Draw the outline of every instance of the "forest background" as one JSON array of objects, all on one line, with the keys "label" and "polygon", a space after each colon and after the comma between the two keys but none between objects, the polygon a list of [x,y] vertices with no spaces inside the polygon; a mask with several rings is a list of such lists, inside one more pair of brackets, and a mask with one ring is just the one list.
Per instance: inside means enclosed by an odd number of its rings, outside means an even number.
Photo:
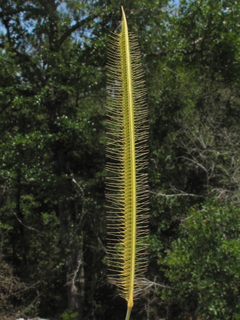
[{"label": "forest background", "polygon": [[130,30],[138,36],[145,76],[149,116],[149,186],[150,192],[149,215],[149,265],[144,289],[133,309],[132,319],[220,319],[240,319],[240,245],[239,241],[240,223],[239,195],[240,161],[240,21],[240,2],[225,0],[182,0],[178,4],[164,0],[81,0],[0,0],[1,33],[0,38],[0,189],[0,314],[2,319],[39,316],[53,320],[112,319],[124,319],[126,304],[117,294],[116,289],[108,283],[106,261],[105,159],[105,124],[107,39],[109,34],[117,29],[121,18],[120,5],[125,8]]}]

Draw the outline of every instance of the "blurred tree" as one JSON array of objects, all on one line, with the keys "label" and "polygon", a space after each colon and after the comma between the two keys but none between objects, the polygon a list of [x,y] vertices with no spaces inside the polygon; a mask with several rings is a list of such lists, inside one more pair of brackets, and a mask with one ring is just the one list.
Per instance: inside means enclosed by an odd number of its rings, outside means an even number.
[{"label": "blurred tree", "polygon": [[[11,257],[15,273],[25,280],[34,282],[36,278],[42,281],[43,292],[50,287],[67,285],[68,304],[63,306],[78,312],[78,319],[82,318],[85,280],[83,246],[84,240],[84,230],[89,229],[96,235],[103,230],[95,227],[94,222],[99,226],[104,225],[98,221],[103,213],[101,208],[103,183],[102,173],[104,166],[104,145],[102,120],[104,115],[102,99],[105,91],[94,97],[94,90],[102,80],[101,71],[96,69],[92,60],[86,66],[86,58],[81,49],[82,38],[73,40],[73,33],[80,28],[84,39],[84,33],[93,23],[97,13],[89,12],[92,3],[44,1],[1,1],[1,19],[6,32],[1,35],[1,61],[4,73],[1,79],[2,95],[1,139],[2,169],[1,175],[5,185],[2,211],[6,220],[12,219],[13,231],[11,235],[12,252]],[[48,291],[42,301],[45,306],[50,295]],[[66,279],[60,276],[65,269]],[[93,218],[94,212],[98,211],[99,215]],[[49,312],[50,305],[44,312]],[[86,202],[90,202],[87,209]]]},{"label": "blurred tree", "polygon": [[[161,285],[172,285],[165,277],[165,268],[157,272],[156,259],[161,264],[173,241],[179,237],[179,227],[185,218],[189,208],[195,204],[205,203],[206,199],[217,199],[223,205],[233,201],[238,206],[239,182],[238,176],[239,168],[239,106],[240,100],[238,87],[239,79],[239,26],[237,22],[239,14],[239,3],[235,1],[180,1],[179,7],[168,19],[157,39],[158,43],[158,50],[152,53],[149,74],[147,71],[147,83],[150,126],[150,165],[149,169],[151,202],[150,229],[150,264],[148,277],[158,285],[160,297],[161,296]],[[174,304],[175,314],[161,313],[164,302],[158,308],[158,317],[177,317],[183,310],[178,303]]]},{"label": "blurred tree", "polygon": [[164,261],[165,266],[170,267],[166,272],[171,284],[170,288],[165,290],[165,298],[178,305],[194,319],[196,319],[198,314],[199,318],[218,319],[236,319],[240,316],[239,283],[239,272],[240,246],[238,238],[239,232],[239,209],[233,206],[227,207],[222,207],[217,204],[206,203],[201,210],[195,208],[191,208],[181,227],[181,235],[177,241],[173,242],[172,247]]}]

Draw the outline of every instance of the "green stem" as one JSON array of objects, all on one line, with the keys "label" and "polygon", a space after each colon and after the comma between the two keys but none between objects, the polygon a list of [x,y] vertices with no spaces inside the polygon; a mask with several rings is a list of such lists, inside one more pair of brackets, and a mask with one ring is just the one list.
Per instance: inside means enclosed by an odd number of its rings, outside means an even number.
[{"label": "green stem", "polygon": [[132,308],[128,307],[127,310],[126,316],[125,320],[130,320],[130,317]]}]

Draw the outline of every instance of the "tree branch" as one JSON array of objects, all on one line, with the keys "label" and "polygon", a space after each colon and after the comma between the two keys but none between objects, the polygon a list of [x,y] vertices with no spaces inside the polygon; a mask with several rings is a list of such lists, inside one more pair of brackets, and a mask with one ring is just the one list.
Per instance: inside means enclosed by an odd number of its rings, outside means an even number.
[{"label": "tree branch", "polygon": [[167,196],[167,194],[152,192],[154,191],[150,191],[150,193],[157,195],[155,196],[160,196],[168,198],[170,197],[183,196],[199,197],[205,197],[203,196],[189,193],[184,193],[184,192],[176,194],[168,194]]},{"label": "tree branch", "polygon": [[82,27],[89,22],[94,20],[99,15],[92,15],[94,16],[90,16],[82,20],[77,22],[77,23],[67,30],[65,32],[60,38],[58,42],[58,47],[57,45],[56,51],[58,51],[61,47],[65,40],[74,32],[81,27]]},{"label": "tree branch", "polygon": [[39,233],[39,235],[43,237],[45,235],[41,234],[43,233],[41,232],[36,229],[35,228],[26,226],[20,219],[14,211],[13,213],[14,215],[17,219],[19,223],[23,225],[23,226],[29,230],[34,231],[38,233]]}]

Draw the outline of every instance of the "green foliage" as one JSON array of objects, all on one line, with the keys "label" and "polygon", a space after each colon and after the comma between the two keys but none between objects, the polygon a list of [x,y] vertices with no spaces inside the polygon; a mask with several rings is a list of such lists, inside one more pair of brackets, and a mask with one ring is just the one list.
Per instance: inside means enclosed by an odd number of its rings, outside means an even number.
[{"label": "green foliage", "polygon": [[180,306],[191,314],[195,312],[202,318],[213,319],[239,319],[240,313],[239,286],[240,262],[240,244],[239,240],[240,224],[240,210],[233,206],[220,206],[216,203],[208,203],[203,206],[201,210],[195,207],[191,208],[186,218],[182,223],[180,236],[172,245],[172,249],[167,251],[167,255],[164,260],[164,264],[167,268],[165,273],[170,283],[170,288],[165,290],[163,297],[169,301],[174,299]]},{"label": "green foliage", "polygon": [[75,313],[70,310],[66,310],[61,316],[62,320],[70,320],[75,318],[78,314],[75,312]]}]

